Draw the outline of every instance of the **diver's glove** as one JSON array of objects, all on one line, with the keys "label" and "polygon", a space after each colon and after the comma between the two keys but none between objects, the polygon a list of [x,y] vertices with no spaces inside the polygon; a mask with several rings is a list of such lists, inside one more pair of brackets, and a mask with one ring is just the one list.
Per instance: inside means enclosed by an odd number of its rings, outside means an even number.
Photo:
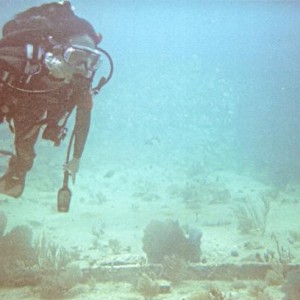
[{"label": "diver's glove", "polygon": [[71,175],[73,184],[75,183],[76,173],[78,172],[80,163],[80,159],[76,158],[72,158],[68,163],[63,166],[64,171],[67,171]]}]

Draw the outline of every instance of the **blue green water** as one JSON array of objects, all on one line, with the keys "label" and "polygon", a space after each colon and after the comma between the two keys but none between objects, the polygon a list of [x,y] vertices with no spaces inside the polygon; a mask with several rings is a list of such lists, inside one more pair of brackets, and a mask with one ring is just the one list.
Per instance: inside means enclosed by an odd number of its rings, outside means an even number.
[{"label": "blue green water", "polygon": [[[48,230],[52,237],[63,243],[64,230],[69,233],[74,228],[70,241],[86,240],[84,247],[89,248],[96,231],[105,230],[104,242],[100,241],[100,255],[111,254],[108,250],[107,241],[116,237],[125,246],[132,247],[133,254],[142,252],[141,245],[142,229],[154,218],[163,219],[167,217],[200,227],[203,232],[203,240],[211,236],[216,245],[220,235],[232,240],[240,253],[247,252],[244,247],[244,235],[238,232],[232,206],[241,204],[246,199],[261,206],[263,197],[270,198],[272,218],[257,241],[265,245],[267,239],[274,247],[273,231],[284,232],[284,238],[298,220],[300,165],[299,161],[300,145],[299,131],[300,125],[299,83],[300,53],[300,4],[296,1],[252,1],[140,0],[95,0],[87,1],[73,0],[73,4],[78,15],[90,21],[103,36],[101,46],[110,53],[114,62],[114,73],[112,79],[94,99],[92,123],[76,184],[72,187],[73,195],[70,215],[58,216],[55,210],[56,192],[61,187],[62,173],[59,167],[64,163],[67,139],[59,149],[37,144],[37,159],[28,179],[28,187],[21,204],[23,208],[40,206],[45,221],[37,226],[37,231]],[[1,25],[19,11],[44,2],[30,0],[0,1],[0,19]],[[36,211],[29,217],[19,212],[18,204],[1,198],[1,204],[11,219],[37,225]],[[219,258],[234,250],[226,248],[207,257],[208,263],[213,263],[214,255]],[[107,74],[107,62],[104,58],[103,67],[95,78],[95,85],[100,76]],[[70,119],[69,134],[74,125]],[[299,262],[299,249],[294,256]]]},{"label": "blue green water", "polygon": [[[99,147],[107,140],[114,141],[116,148],[125,149],[131,157],[146,142],[154,138],[167,145],[164,152],[156,153],[165,160],[173,156],[171,149],[177,148],[176,155],[197,154],[199,158],[208,155],[202,152],[215,152],[214,160],[223,155],[229,155],[231,162],[242,169],[250,165],[260,172],[266,172],[275,183],[299,180],[299,165],[298,161],[299,145],[298,133],[299,53],[300,34],[298,30],[299,24],[299,3],[292,1],[151,1],[114,1],[72,1],[77,14],[89,20],[104,37],[101,46],[109,51],[114,60],[115,66],[114,76],[109,86],[95,99],[93,125],[88,147],[90,152]],[[19,1],[17,7],[7,0],[2,3],[6,13],[0,18],[4,21],[20,10],[43,3],[42,1]]]},{"label": "blue green water", "polygon": [[[122,141],[133,150],[145,140],[154,136],[168,146],[165,152],[156,154],[167,160],[174,156],[187,155],[192,159],[200,159],[208,155],[215,161],[225,155],[237,168],[254,168],[254,173],[266,172],[266,177],[275,184],[285,184],[299,180],[299,165],[298,161],[299,147],[299,49],[300,38],[299,27],[299,3],[290,1],[105,1],[100,5],[95,1],[88,5],[74,3],[78,10],[90,19],[104,36],[103,44],[111,53],[115,61],[115,75],[111,84],[99,98],[100,103],[102,98],[105,103],[99,104],[95,101],[95,119],[100,120],[96,130],[106,132],[122,149]],[[176,154],[172,153],[171,149],[177,149]],[[91,143],[95,144],[93,137],[92,133]],[[224,158],[219,163],[221,168]]]}]

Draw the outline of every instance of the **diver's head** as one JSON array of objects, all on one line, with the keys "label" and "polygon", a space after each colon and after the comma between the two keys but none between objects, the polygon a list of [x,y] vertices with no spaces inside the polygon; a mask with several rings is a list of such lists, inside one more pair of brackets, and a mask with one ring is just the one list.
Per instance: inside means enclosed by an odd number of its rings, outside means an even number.
[{"label": "diver's head", "polygon": [[100,60],[100,52],[96,48],[96,46],[92,38],[85,34],[85,35],[76,36],[70,39],[66,45],[62,45],[53,50],[54,53],[48,53],[45,57],[45,63],[51,75],[57,78],[63,78],[69,81],[72,79],[73,75],[78,74],[83,76],[87,78],[91,78],[99,66]]}]

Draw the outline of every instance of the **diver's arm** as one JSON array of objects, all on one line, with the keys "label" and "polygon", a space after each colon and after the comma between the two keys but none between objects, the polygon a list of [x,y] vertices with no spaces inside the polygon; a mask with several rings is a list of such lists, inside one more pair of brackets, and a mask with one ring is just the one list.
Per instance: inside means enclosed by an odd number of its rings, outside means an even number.
[{"label": "diver's arm", "polygon": [[76,159],[80,159],[83,153],[85,144],[86,142],[89,131],[91,119],[92,97],[92,96],[89,91],[90,90],[85,90],[78,95],[76,95],[76,97],[80,97],[79,101],[77,103],[76,118],[74,135],[75,133],[74,139],[75,137],[74,148],[73,157]]},{"label": "diver's arm", "polygon": [[92,98],[91,93],[90,95],[89,89],[84,89],[74,94],[74,97],[78,98],[77,105],[74,135],[75,140],[74,145],[73,158],[66,164],[64,166],[64,170],[69,172],[71,174],[73,183],[75,183],[76,174],[79,169],[80,159],[83,153],[85,145],[89,131],[91,118]]}]

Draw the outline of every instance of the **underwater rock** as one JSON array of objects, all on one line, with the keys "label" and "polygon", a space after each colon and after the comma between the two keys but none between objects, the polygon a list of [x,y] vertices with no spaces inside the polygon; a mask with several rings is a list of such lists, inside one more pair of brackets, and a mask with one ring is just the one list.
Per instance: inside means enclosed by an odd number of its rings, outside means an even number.
[{"label": "underwater rock", "polygon": [[283,286],[283,290],[285,294],[284,300],[291,300],[300,299],[300,271],[298,270],[293,270],[289,272],[288,272],[285,284]]},{"label": "underwater rock", "polygon": [[145,299],[151,299],[157,295],[159,294],[159,290],[160,290],[158,282],[157,282],[152,278],[151,277],[144,273],[138,278],[138,280],[136,285],[136,289],[144,298]]},{"label": "underwater rock", "polygon": [[4,212],[1,211],[0,214],[0,239],[4,234],[4,233],[7,223],[7,217]]},{"label": "underwater rock", "polygon": [[210,299],[209,296],[209,291],[204,289],[198,288],[198,291],[193,293],[193,294],[186,298],[188,300],[205,300]]},{"label": "underwater rock", "polygon": [[181,228],[178,221],[165,221],[165,222],[153,220],[146,227],[144,231],[143,242],[143,249],[147,256],[148,261],[151,263],[163,263],[165,256],[176,256],[190,262],[199,262],[201,252],[200,247],[202,234],[201,230],[194,228],[189,228],[185,231]]}]

